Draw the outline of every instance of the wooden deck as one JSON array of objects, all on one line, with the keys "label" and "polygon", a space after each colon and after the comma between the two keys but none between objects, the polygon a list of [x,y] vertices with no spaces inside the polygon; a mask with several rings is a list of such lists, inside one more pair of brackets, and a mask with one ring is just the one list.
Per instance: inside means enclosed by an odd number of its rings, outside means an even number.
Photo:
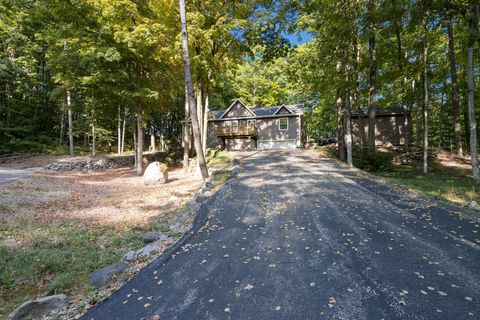
[{"label": "wooden deck", "polygon": [[254,138],[257,136],[258,132],[256,126],[252,125],[239,125],[241,126],[226,127],[222,127],[220,126],[215,128],[215,130],[217,137],[222,138],[245,138],[250,137]]}]

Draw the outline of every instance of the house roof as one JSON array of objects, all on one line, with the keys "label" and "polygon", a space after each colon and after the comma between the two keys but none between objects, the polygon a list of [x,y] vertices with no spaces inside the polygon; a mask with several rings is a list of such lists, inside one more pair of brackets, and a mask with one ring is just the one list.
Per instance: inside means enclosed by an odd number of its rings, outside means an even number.
[{"label": "house roof", "polygon": [[[303,104],[293,104],[291,105],[283,105],[266,107],[248,108],[248,110],[252,112],[256,117],[274,117],[285,116],[285,114],[277,114],[283,106],[294,115],[303,115],[304,111],[310,109]],[[226,113],[226,109],[220,110],[214,110],[210,111],[213,120],[218,120]]]},{"label": "house roof", "polygon": [[[395,106],[388,109],[379,108],[381,107],[376,108],[376,116],[380,116],[397,115],[403,115],[404,113],[403,108],[400,106]],[[352,112],[351,116],[354,117],[358,117],[359,113],[358,114],[358,110],[352,110]],[[363,109],[364,116],[368,116],[368,109]],[[410,112],[411,111],[407,112],[410,113]]]}]

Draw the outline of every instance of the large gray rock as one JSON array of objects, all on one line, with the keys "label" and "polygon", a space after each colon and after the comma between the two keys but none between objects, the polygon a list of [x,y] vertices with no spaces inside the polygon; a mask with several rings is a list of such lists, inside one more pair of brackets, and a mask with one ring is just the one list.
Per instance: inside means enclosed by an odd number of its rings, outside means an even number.
[{"label": "large gray rock", "polygon": [[122,261],[117,263],[116,263],[93,272],[90,277],[90,284],[96,288],[102,288],[108,285],[114,281],[124,272],[127,267],[126,263]]},{"label": "large gray rock", "polygon": [[57,312],[67,307],[69,302],[67,296],[63,294],[49,296],[33,300],[31,300],[24,303],[12,312],[7,318],[7,320],[34,319],[40,319],[48,315],[53,312]]},{"label": "large gray rock", "polygon": [[152,254],[160,251],[163,249],[163,245],[165,241],[170,239],[168,236],[167,237],[163,239],[159,239],[153,242],[148,244],[141,248],[135,251],[130,251],[122,257],[122,261],[129,262],[130,262],[143,258],[147,257]]},{"label": "large gray rock", "polygon": [[168,235],[160,231],[153,231],[146,233],[144,236],[144,243],[151,243],[158,240],[163,241],[169,239]]},{"label": "large gray rock", "polygon": [[143,183],[146,185],[154,185],[166,183],[168,180],[168,169],[167,165],[164,164],[157,161],[156,161],[149,164],[143,176]]},{"label": "large gray rock", "polygon": [[122,261],[124,261],[129,262],[134,261],[139,258],[139,254],[138,251],[129,251],[122,257]]}]

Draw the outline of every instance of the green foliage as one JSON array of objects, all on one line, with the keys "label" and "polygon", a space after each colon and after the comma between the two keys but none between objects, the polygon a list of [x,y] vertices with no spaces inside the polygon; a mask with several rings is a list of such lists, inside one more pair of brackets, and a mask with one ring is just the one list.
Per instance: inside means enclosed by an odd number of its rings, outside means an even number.
[{"label": "green foliage", "polygon": [[164,163],[160,163],[160,169],[162,173],[164,173],[168,172],[168,166]]},{"label": "green foliage", "polygon": [[207,149],[207,155],[206,160],[208,165],[214,166],[219,165],[225,165],[230,164],[232,159],[231,156],[228,151],[224,150],[213,149],[209,149],[208,151]]},{"label": "green foliage", "polygon": [[410,165],[410,166],[403,165],[401,166],[390,166],[388,170],[381,171],[374,173],[392,182],[404,186],[408,188],[437,199],[458,204],[462,204],[473,201],[480,203],[480,193],[478,189],[478,184],[464,171],[452,169],[451,167],[433,166],[433,168],[428,176],[423,173],[421,166]]},{"label": "green foliage", "polygon": [[0,295],[3,301],[9,302],[0,311],[0,316],[4,316],[15,307],[26,300],[38,295],[46,295],[58,293],[67,293],[71,291],[87,293],[89,289],[88,278],[90,273],[97,269],[117,261],[127,251],[141,247],[142,243],[142,234],[138,232],[128,231],[119,234],[117,230],[106,227],[78,227],[78,225],[62,224],[57,227],[27,224],[19,226],[0,229],[0,241],[9,238],[22,239],[22,248],[0,246]]},{"label": "green foliage", "polygon": [[229,177],[230,175],[230,171],[228,170],[217,170],[219,171],[215,171],[212,175],[212,183],[216,186],[223,184]]},{"label": "green foliage", "polygon": [[362,170],[373,172],[381,171],[385,170],[389,170],[391,167],[392,156],[387,153],[377,152],[374,154],[369,153],[368,149],[364,148],[356,147],[353,153],[353,162],[354,166]]}]

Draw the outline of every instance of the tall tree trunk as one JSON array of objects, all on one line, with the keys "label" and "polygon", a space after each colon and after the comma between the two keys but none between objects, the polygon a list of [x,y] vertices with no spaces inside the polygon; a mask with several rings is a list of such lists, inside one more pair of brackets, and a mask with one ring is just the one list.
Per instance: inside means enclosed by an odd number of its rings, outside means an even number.
[{"label": "tall tree trunk", "polygon": [[456,65],[454,40],[453,25],[452,17],[450,17],[447,24],[448,36],[448,50],[450,67],[451,85],[451,92],[452,106],[454,117],[455,141],[455,148],[458,156],[461,157],[463,156],[462,138],[460,112],[459,88],[458,85]]},{"label": "tall tree trunk", "polygon": [[155,127],[152,119],[150,127],[150,150],[153,152],[157,151],[156,150],[155,141]]},{"label": "tall tree trunk", "polygon": [[419,107],[420,103],[419,102],[419,98],[417,92],[417,83],[416,79],[412,79],[412,84],[413,104],[413,108],[415,111],[415,140],[415,147],[419,149],[420,143],[420,128],[419,111]]},{"label": "tall tree trunk", "polygon": [[355,88],[353,102],[353,108],[357,110],[358,114],[358,124],[360,145],[361,147],[365,146],[367,142],[365,129],[365,125],[364,118],[365,120],[364,110],[360,102],[360,74],[359,70],[361,53],[360,49],[360,45],[357,41],[357,37],[355,37],[354,48],[355,57],[354,62],[355,60],[354,66]]},{"label": "tall tree trunk", "polygon": [[468,54],[467,63],[468,98],[469,121],[470,127],[470,149],[472,169],[473,177],[476,182],[480,182],[479,164],[478,159],[477,136],[477,126],[475,110],[475,100],[474,91],[475,87],[474,82],[473,68],[474,60],[474,6],[472,6],[472,15],[469,20]]},{"label": "tall tree trunk", "polygon": [[143,110],[143,106],[141,102],[138,102],[137,109],[136,121],[137,133],[136,146],[137,162],[136,171],[137,175],[142,175],[143,173],[143,142],[144,138],[143,125],[143,115],[142,117]]},{"label": "tall tree trunk", "polygon": [[424,6],[423,21],[423,57],[423,67],[424,101],[423,107],[424,111],[424,141],[423,164],[423,168],[424,174],[428,174],[428,121],[429,98],[428,81],[428,50],[427,29],[428,13]]},{"label": "tall tree trunk", "polygon": [[121,123],[122,125],[121,116],[121,108],[119,104],[118,108],[118,112],[117,127],[117,154],[121,154],[121,137],[122,139],[121,132]]},{"label": "tall tree trunk", "polygon": [[127,113],[127,109],[125,105],[124,109],[124,113],[122,127],[121,147],[121,154],[125,153],[124,152],[125,140],[126,121]]},{"label": "tall tree trunk", "polygon": [[72,114],[71,97],[71,93],[68,89],[66,92],[67,105],[68,121],[68,125],[69,145],[69,150],[70,156],[74,156],[74,147],[73,128],[73,118]]},{"label": "tall tree trunk", "polygon": [[60,119],[60,131],[59,140],[59,144],[63,144],[64,140],[63,141],[65,134],[65,123],[66,113],[63,107],[62,109],[62,113]]},{"label": "tall tree trunk", "polygon": [[341,84],[342,84],[342,64],[341,60],[337,61],[336,70],[338,78],[338,82],[339,84],[337,90],[337,141],[338,147],[339,157],[341,161],[346,161],[345,138],[345,114],[342,91],[343,91]]},{"label": "tall tree trunk", "polygon": [[[396,37],[397,47],[397,56],[399,72],[401,78],[400,85],[402,93],[401,101],[404,118],[404,133],[403,131],[404,139],[404,149],[407,154],[409,152],[410,138],[411,135],[409,129],[409,109],[406,102],[406,78],[404,70],[405,59],[403,51],[401,35],[401,28],[396,18],[394,18],[394,24]],[[394,6],[396,1],[392,0]]]},{"label": "tall tree trunk", "polygon": [[188,96],[188,92],[186,87],[185,90],[185,113],[183,131],[183,140],[184,148],[183,161],[183,165],[184,169],[189,167],[190,145],[191,145],[190,138],[190,118],[189,113]]},{"label": "tall tree trunk", "polygon": [[95,119],[92,123],[92,158],[95,158],[96,156],[97,151],[96,148],[96,130]]},{"label": "tall tree trunk", "polygon": [[[439,111],[437,118],[439,131],[438,132],[438,149],[440,149],[444,148],[443,141],[444,143],[444,128],[443,115],[445,104],[445,99],[447,84],[446,86],[446,82],[444,79],[442,86],[440,102]],[[445,113],[447,113],[446,110]]]},{"label": "tall tree trunk", "polygon": [[196,95],[197,101],[197,112],[199,127],[201,137],[202,145],[202,151],[203,149],[203,93],[203,89],[201,85],[199,80],[197,80],[196,89],[197,97]]},{"label": "tall tree trunk", "polygon": [[136,170],[138,166],[138,151],[137,153],[138,146],[137,139],[138,135],[137,133],[138,131],[136,117],[135,120],[133,127],[133,137],[134,155],[134,166]]},{"label": "tall tree trunk", "polygon": [[345,125],[344,109],[342,97],[342,88],[338,86],[337,91],[337,137],[338,145],[339,157],[341,161],[345,161],[346,159],[345,140],[345,136],[344,123]]},{"label": "tall tree trunk", "polygon": [[480,7],[478,4],[474,4],[471,6],[473,6],[472,10],[473,10],[474,19],[476,20],[477,28],[477,34],[478,52],[478,58],[480,62]]},{"label": "tall tree trunk", "polygon": [[206,154],[207,144],[207,137],[208,123],[209,103],[209,96],[207,92],[206,91],[205,98],[205,105],[203,119],[203,125],[202,142],[203,150],[204,154]]},{"label": "tall tree trunk", "polygon": [[[137,131],[137,150],[136,148],[137,155],[137,159],[136,174],[140,176],[143,174],[143,150],[144,142],[143,119],[143,103],[142,98],[139,97],[137,103],[136,111]],[[137,87],[140,88],[141,86],[141,82],[143,74],[143,67],[139,62],[137,65]]]},{"label": "tall tree trunk", "polygon": [[345,99],[346,110],[345,115],[346,139],[347,155],[347,162],[350,167],[354,166],[353,165],[352,152],[352,143],[351,120],[351,108],[350,81],[350,77],[349,72],[350,72],[348,64],[348,55],[349,57],[348,49],[345,49],[344,56],[345,62],[344,60],[345,65],[344,69],[345,71],[345,79],[346,87],[345,94],[346,92]]},{"label": "tall tree trunk", "polygon": [[197,155],[197,159],[200,171],[203,179],[207,179],[209,175],[208,172],[202,147],[200,130],[198,121],[197,110],[193,86],[188,48],[188,38],[186,18],[186,13],[185,0],[179,0],[180,13],[182,36],[182,45],[184,62],[185,74],[188,96],[188,102],[190,110],[194,140],[195,148]]},{"label": "tall tree trunk", "polygon": [[376,52],[375,29],[375,13],[374,15],[375,7],[375,0],[368,0],[369,27],[369,38],[370,68],[369,76],[370,78],[369,90],[368,121],[368,149],[370,153],[375,153],[376,135],[376,68],[376,59],[377,61]]}]

